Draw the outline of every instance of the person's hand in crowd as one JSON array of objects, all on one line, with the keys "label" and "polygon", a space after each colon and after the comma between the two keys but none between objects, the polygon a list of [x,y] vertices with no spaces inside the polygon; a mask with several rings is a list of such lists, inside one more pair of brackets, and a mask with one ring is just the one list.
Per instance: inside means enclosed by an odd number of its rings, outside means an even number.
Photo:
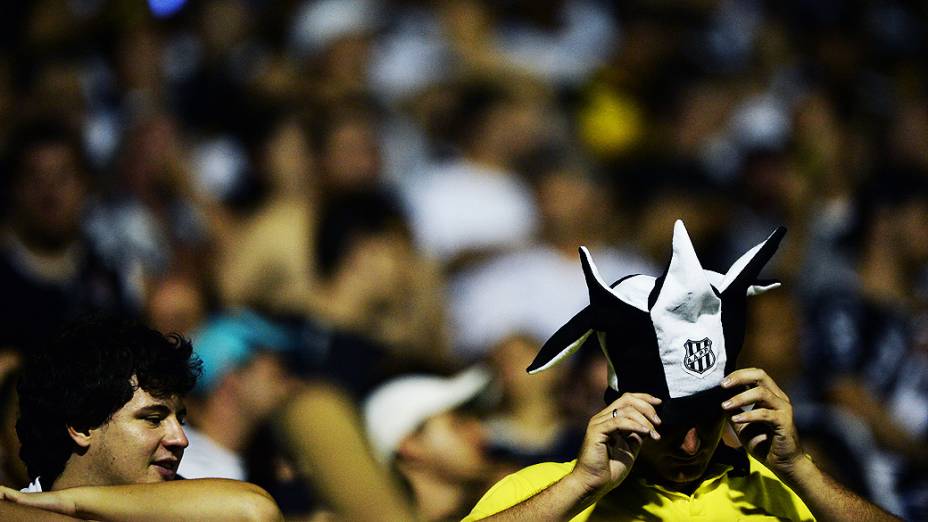
[{"label": "person's hand in crowd", "polygon": [[[797,462],[804,457],[794,422],[792,405],[788,396],[763,369],[747,368],[734,371],[722,381],[722,386],[731,389],[748,388],[722,403],[722,407],[731,415],[732,425],[742,444],[752,455],[778,474],[784,473],[788,475],[793,472]],[[740,411],[744,406],[754,406],[750,411]]]},{"label": "person's hand in crowd", "polygon": [[0,486],[0,500],[10,501],[16,504],[21,505],[70,516],[77,516],[77,508],[74,502],[68,500],[56,492],[47,492],[31,493],[21,492],[5,486]]},{"label": "person's hand in crowd", "polygon": [[588,424],[576,466],[571,474],[591,495],[597,497],[607,493],[619,485],[628,475],[637,457],[643,441],[643,437],[650,437],[656,440],[661,439],[656,427],[661,422],[654,407],[663,401],[646,393],[624,393],[621,397],[593,416]]}]

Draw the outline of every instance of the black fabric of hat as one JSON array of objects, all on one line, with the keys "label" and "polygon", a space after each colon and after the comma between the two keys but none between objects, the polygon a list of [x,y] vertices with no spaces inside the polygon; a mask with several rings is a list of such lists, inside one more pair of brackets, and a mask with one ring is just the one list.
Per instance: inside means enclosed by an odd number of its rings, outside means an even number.
[{"label": "black fabric of hat", "polygon": [[645,392],[662,399],[661,417],[665,423],[690,422],[720,409],[720,403],[735,392],[719,387],[723,377],[734,370],[744,339],[747,298],[779,286],[779,281],[757,281],[759,273],[776,251],[787,229],[779,226],[767,239],[744,254],[723,274],[702,268],[682,221],[677,220],[674,227],[672,254],[668,267],[662,276],[632,275],[608,285],[603,281],[587,248],[580,247],[581,262],[590,295],[590,303],[557,331],[544,345],[528,369],[529,373],[539,372],[560,363],[580,348],[591,334],[595,333],[608,363],[608,385],[605,395],[607,404],[624,392]]}]

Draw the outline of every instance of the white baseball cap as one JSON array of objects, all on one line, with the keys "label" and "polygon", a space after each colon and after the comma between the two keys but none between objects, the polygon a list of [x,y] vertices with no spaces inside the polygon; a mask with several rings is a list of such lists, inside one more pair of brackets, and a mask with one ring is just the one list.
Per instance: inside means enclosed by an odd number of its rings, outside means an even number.
[{"label": "white baseball cap", "polygon": [[488,385],[491,375],[484,367],[476,366],[449,377],[430,375],[410,375],[397,378],[386,383],[375,390],[363,404],[363,415],[368,437],[375,455],[382,462],[389,463],[403,440],[418,429],[429,418],[454,409],[473,399]]}]

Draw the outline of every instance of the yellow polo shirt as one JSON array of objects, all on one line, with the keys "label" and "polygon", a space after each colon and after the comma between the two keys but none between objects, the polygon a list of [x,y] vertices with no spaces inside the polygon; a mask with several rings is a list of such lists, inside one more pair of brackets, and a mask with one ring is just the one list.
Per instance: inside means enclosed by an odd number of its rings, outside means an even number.
[{"label": "yellow polo shirt", "polygon": [[[814,517],[799,497],[762,464],[745,453],[720,446],[701,484],[691,495],[673,491],[632,476],[601,500],[573,518],[571,522],[643,520],[652,521],[665,520],[745,521],[780,520],[815,521]],[[504,510],[533,496],[570,473],[577,461],[565,463],[543,463],[528,467],[504,478],[487,492],[463,522],[478,520]]]}]

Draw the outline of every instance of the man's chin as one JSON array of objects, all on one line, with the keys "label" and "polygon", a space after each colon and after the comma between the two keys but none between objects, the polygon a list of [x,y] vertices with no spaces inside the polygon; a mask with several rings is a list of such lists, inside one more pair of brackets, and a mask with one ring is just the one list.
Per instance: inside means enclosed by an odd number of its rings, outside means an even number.
[{"label": "man's chin", "polygon": [[699,479],[704,473],[707,466],[707,462],[695,462],[691,464],[678,464],[671,467],[664,474],[665,479],[672,483],[681,484],[687,484]]},{"label": "man's chin", "polygon": [[672,474],[668,477],[668,481],[675,484],[680,485],[686,485],[691,483],[700,478],[701,473],[693,473],[677,472]]},{"label": "man's chin", "polygon": [[151,464],[149,467],[148,482],[154,483],[174,480],[176,477],[176,471],[166,467],[155,464]]}]

